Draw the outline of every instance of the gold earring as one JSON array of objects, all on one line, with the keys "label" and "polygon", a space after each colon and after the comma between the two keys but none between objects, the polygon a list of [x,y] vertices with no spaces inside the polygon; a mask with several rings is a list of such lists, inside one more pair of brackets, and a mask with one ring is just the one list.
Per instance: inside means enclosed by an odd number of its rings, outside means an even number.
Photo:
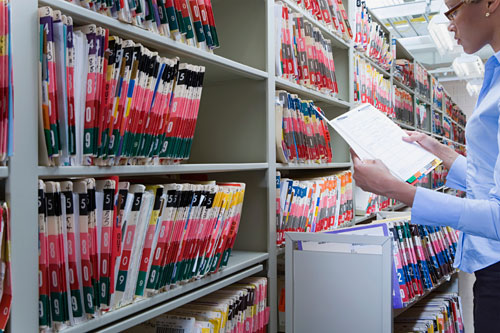
[{"label": "gold earring", "polygon": [[487,17],[491,16],[490,15],[490,13],[488,12],[484,15]]}]

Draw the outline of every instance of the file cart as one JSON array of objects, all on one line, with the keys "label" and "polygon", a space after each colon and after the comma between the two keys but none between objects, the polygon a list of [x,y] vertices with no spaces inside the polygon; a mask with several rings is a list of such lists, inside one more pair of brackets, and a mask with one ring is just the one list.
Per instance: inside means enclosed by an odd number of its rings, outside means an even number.
[{"label": "file cart", "polygon": [[292,333],[317,332],[392,332],[391,272],[392,254],[390,237],[378,236],[363,236],[323,234],[286,233],[286,332]]}]

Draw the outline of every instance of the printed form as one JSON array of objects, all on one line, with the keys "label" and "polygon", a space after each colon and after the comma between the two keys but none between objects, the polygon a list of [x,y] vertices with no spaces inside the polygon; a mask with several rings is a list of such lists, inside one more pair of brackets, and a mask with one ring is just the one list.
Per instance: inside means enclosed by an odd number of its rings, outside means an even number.
[{"label": "printed form", "polygon": [[364,104],[330,121],[325,118],[328,122],[345,140],[362,160],[371,159],[380,159],[396,177],[411,183],[425,175],[442,162],[438,158],[424,149],[416,143],[409,143],[402,140],[403,136],[409,136],[403,130],[380,111],[370,104]]}]

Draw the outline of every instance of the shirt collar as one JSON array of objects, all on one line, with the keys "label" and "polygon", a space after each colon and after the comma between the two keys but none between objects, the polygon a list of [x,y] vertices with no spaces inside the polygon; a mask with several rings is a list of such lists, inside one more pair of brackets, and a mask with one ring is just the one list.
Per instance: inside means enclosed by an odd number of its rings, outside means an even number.
[{"label": "shirt collar", "polygon": [[499,66],[500,66],[500,51],[499,51],[489,58],[485,64],[485,71],[493,70],[495,68]]},{"label": "shirt collar", "polygon": [[500,51],[499,51],[493,55],[495,56],[493,57],[496,57],[498,63],[500,63]]}]

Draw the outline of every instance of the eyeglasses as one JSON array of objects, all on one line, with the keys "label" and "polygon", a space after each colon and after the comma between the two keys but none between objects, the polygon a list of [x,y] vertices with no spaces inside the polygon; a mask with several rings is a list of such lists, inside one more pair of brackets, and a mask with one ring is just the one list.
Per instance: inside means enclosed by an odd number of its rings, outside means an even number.
[{"label": "eyeglasses", "polygon": [[444,14],[449,21],[453,21],[456,17],[458,9],[463,5],[466,3],[464,1],[460,1],[457,5],[454,6],[444,13]]}]

